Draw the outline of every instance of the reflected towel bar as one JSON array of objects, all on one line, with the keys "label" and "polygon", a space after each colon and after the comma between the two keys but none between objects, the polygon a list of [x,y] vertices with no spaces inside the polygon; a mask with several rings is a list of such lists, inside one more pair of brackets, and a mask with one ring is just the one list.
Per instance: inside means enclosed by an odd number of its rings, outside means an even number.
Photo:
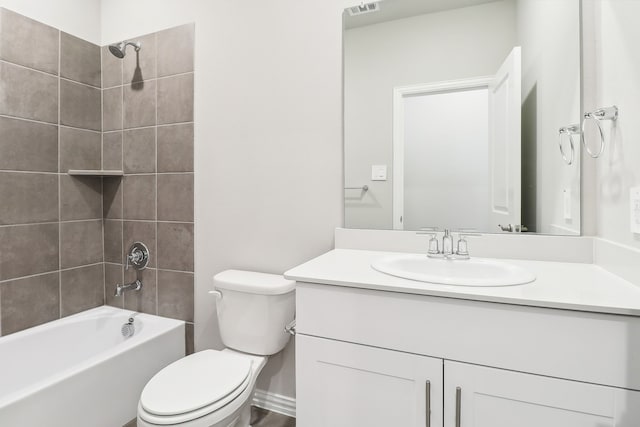
[{"label": "reflected towel bar", "polygon": [[365,186],[357,187],[344,187],[345,190],[360,190],[365,192],[368,191],[369,188],[368,185],[363,185]]}]

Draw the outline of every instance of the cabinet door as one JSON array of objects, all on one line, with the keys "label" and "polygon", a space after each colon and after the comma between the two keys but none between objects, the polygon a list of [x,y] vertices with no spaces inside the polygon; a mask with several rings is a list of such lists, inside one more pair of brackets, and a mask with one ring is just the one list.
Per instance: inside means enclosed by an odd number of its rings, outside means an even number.
[{"label": "cabinet door", "polygon": [[445,361],[445,422],[444,427],[635,427],[640,426],[640,393],[621,389],[484,367],[454,362]]},{"label": "cabinet door", "polygon": [[400,352],[336,341],[297,334],[296,339],[296,386],[297,403],[296,416],[298,425],[306,427],[382,427],[399,426],[442,427],[442,398],[443,360]]}]

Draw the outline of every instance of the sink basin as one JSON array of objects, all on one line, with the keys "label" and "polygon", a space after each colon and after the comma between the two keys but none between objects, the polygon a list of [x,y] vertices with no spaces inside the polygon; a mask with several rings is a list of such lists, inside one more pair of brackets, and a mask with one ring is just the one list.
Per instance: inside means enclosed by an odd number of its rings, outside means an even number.
[{"label": "sink basin", "polygon": [[521,267],[497,260],[475,258],[464,260],[435,259],[429,258],[425,255],[398,255],[377,260],[371,264],[372,268],[380,272],[390,275],[407,279],[438,284],[465,286],[505,286],[520,285],[532,282],[537,278],[533,273]]}]

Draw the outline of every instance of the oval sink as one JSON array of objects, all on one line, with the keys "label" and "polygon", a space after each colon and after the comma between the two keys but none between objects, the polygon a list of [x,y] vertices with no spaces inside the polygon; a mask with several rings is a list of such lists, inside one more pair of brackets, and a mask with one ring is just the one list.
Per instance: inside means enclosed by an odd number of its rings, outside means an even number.
[{"label": "oval sink", "polygon": [[464,260],[437,259],[429,258],[425,255],[411,255],[407,254],[383,258],[372,263],[372,268],[380,272],[394,276],[428,283],[464,286],[503,286],[520,285],[532,282],[537,278],[533,273],[521,267],[497,260],[475,258]]}]

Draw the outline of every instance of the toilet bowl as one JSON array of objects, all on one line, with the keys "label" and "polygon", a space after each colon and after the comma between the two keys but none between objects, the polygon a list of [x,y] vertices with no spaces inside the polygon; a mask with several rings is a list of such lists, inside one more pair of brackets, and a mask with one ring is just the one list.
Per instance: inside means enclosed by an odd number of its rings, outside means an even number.
[{"label": "toilet bowl", "polygon": [[290,337],[284,330],[285,325],[293,320],[295,303],[294,291],[295,283],[277,275],[235,270],[228,270],[214,276],[214,287],[219,297],[217,302],[219,326],[223,343],[229,347],[222,350],[203,350],[176,361],[160,371],[148,382],[140,396],[137,421],[139,427],[175,426],[180,427],[249,427],[251,401],[254,395],[256,381],[269,356],[282,350]]}]

